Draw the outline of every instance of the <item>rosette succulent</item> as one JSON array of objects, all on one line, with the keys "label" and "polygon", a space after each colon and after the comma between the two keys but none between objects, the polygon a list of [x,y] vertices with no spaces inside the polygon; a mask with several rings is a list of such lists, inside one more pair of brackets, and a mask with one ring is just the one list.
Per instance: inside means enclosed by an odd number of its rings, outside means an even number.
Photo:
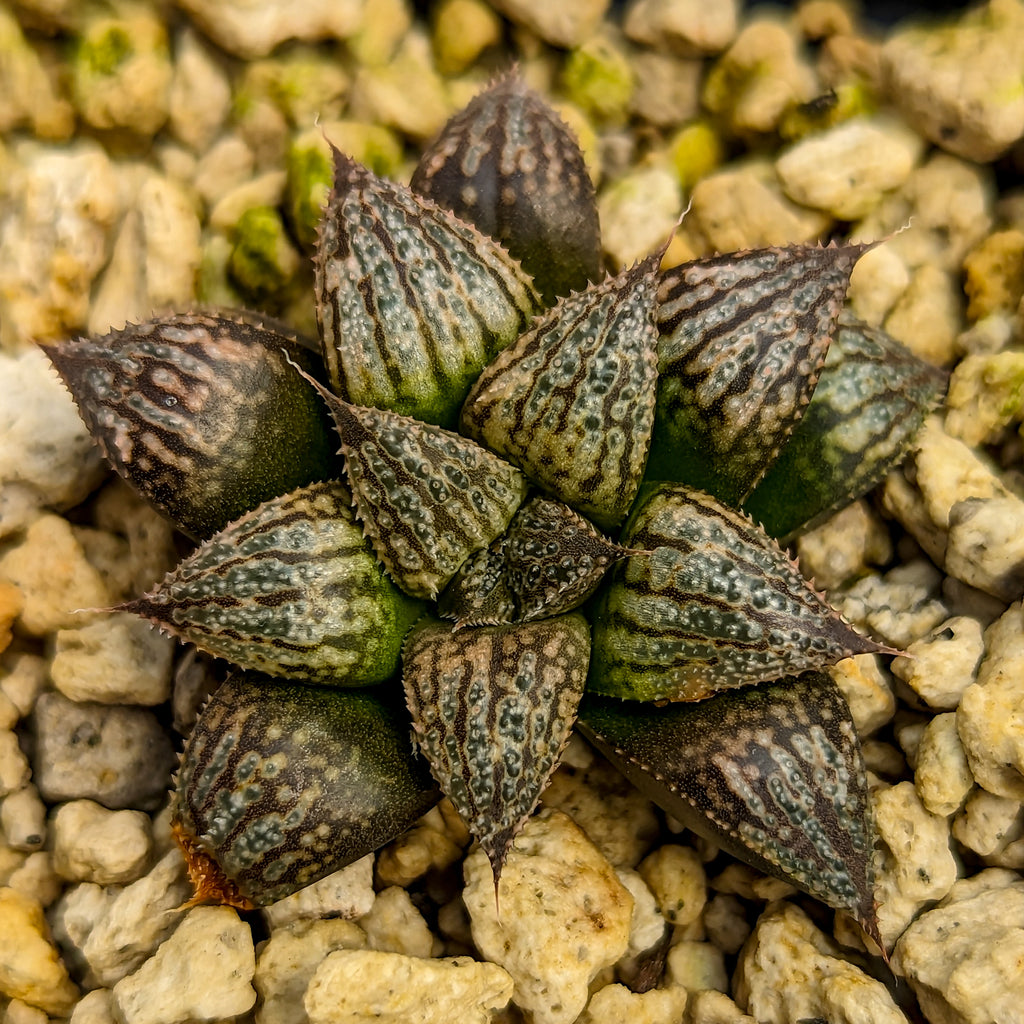
[{"label": "rosette succulent", "polygon": [[315,255],[319,345],[261,317],[223,312],[177,314],[47,350],[111,464],[198,544],[153,592],[125,606],[185,641],[238,667],[207,703],[183,751],[173,821],[200,898],[263,906],[380,847],[446,794],[491,861],[497,890],[506,855],[577,728],[658,804],[732,854],[853,915],[877,940],[871,863],[874,835],[863,765],[849,710],[824,668],[854,652],[894,653],[855,632],[808,583],[777,542],[869,489],[898,461],[942,389],[942,377],[884,335],[842,314],[846,283],[863,246],[795,246],[720,255],[660,271],[661,252],[615,275],[602,275],[595,194],[574,137],[544,102],[512,75],[501,78],[452,120],[421,160],[409,188],[382,179],[338,152]]}]

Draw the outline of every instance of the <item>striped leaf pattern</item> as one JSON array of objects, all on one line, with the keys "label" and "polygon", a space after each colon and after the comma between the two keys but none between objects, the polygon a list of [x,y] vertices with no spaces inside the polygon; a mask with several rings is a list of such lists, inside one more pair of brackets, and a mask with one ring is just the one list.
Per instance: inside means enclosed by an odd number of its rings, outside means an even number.
[{"label": "striped leaf pattern", "polygon": [[646,460],[654,417],[657,332],[654,322],[656,276],[660,253],[619,274],[563,300],[542,316],[514,345],[503,351],[478,379],[466,400],[461,419],[461,430],[520,467],[539,486],[608,530],[620,525],[636,493]]},{"label": "striped leaf pattern", "polygon": [[830,906],[851,913],[882,947],[874,905],[872,854],[876,837],[860,748],[845,700],[832,680],[821,672],[810,673],[716,696],[710,700],[662,708],[587,697],[580,708],[580,731],[646,795],[691,829],[757,869],[787,881]]},{"label": "striped leaf pattern", "polygon": [[560,117],[513,71],[501,76],[451,119],[434,142],[424,152],[410,183],[416,193],[429,197],[501,243],[532,276],[546,306],[599,278],[601,254],[598,214],[593,187],[578,142]]},{"label": "striped leaf pattern", "polygon": [[404,831],[439,798],[427,764],[409,748],[409,716],[390,688],[338,694],[332,690],[286,683],[238,673],[225,681],[203,709],[183,752],[172,811],[172,829],[187,858],[199,902],[212,899],[247,909],[272,903],[375,850]]},{"label": "striped leaf pattern", "polygon": [[446,586],[469,555],[486,546],[503,532],[526,494],[527,482],[518,470],[470,440],[436,426],[420,422],[383,410],[350,405],[322,389],[321,393],[334,418],[341,440],[348,477],[360,519],[379,559],[396,583],[409,595],[432,599]]},{"label": "striped leaf pattern", "polygon": [[403,680],[417,742],[444,794],[450,798],[492,864],[496,891],[507,850],[537,802],[558,761],[573,726],[587,673],[590,628],[582,615],[574,614],[525,625],[476,627],[453,632],[446,623],[419,624],[410,635],[403,657]]},{"label": "striped leaf pattern", "polygon": [[730,504],[739,505],[777,455],[804,412],[818,380],[854,264],[868,246],[858,245],[818,247],[797,245],[721,255],[681,265],[664,273],[658,293],[660,327],[658,410],[648,478],[682,481],[710,492]]},{"label": "striped leaf pattern", "polygon": [[773,535],[788,538],[798,530],[817,521],[877,485],[904,457],[925,418],[941,401],[947,387],[947,373],[919,359],[881,329],[871,327],[844,313],[841,317],[822,375],[809,407],[784,451],[746,502],[745,509]]},{"label": "striped leaf pattern", "polygon": [[622,542],[648,551],[617,566],[595,614],[590,689],[596,693],[636,700],[698,700],[721,690],[821,668],[851,654],[889,650],[856,633],[808,584],[782,550],[747,518],[704,494],[677,484],[653,488],[623,531]]},{"label": "striped leaf pattern", "polygon": [[225,528],[179,564],[153,593],[121,607],[151,620],[179,638],[239,666],[277,676],[335,686],[362,686],[389,679],[397,670],[405,633],[422,612],[422,604],[401,592],[382,571],[353,514],[351,492],[343,483],[330,481],[305,487],[263,504]]},{"label": "striped leaf pattern", "polygon": [[457,629],[467,626],[492,625],[514,622],[518,619],[516,601],[509,587],[506,557],[508,542],[504,534],[487,548],[478,551],[467,558],[438,599],[438,614],[443,618],[453,620]]},{"label": "striped leaf pattern", "polygon": [[206,538],[257,504],[313,481],[337,475],[329,420],[314,393],[286,363],[291,358],[310,373],[318,373],[316,357],[287,327],[245,315],[183,314],[158,319],[112,332],[102,337],[47,346],[46,351],[74,398],[88,427],[114,469],[180,528],[193,537]]},{"label": "striped leaf pattern", "polygon": [[527,275],[497,243],[428,200],[415,196],[409,189],[379,178],[335,149],[334,185],[319,233],[316,260],[316,299],[324,359],[333,391],[355,404],[384,408],[428,422],[454,427],[459,409],[473,380],[494,355],[520,335],[539,302]]}]

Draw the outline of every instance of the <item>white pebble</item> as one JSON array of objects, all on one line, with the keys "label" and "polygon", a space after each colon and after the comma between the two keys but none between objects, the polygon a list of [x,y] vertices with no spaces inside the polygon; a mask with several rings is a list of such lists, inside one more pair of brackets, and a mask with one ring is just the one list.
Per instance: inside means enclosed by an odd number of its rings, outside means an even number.
[{"label": "white pebble", "polygon": [[375,898],[373,887],[373,855],[367,856],[327,876],[266,908],[265,914],[271,928],[278,928],[298,920],[334,916],[348,918],[357,918],[369,912]]},{"label": "white pebble", "polygon": [[368,914],[363,915],[358,922],[365,933],[369,947],[378,951],[399,953],[411,957],[430,958],[435,952],[435,939],[422,915],[414,905],[407,891],[396,886],[391,886],[378,893]]},{"label": "white pebble", "polygon": [[669,951],[667,962],[667,977],[671,985],[682,987],[691,992],[712,989],[727,993],[729,986],[723,951],[708,942],[684,941],[675,942]]},{"label": "white pebble", "polygon": [[891,664],[892,673],[900,678],[931,707],[940,710],[952,710],[956,708],[963,693],[973,681],[984,650],[983,626],[976,618],[958,616],[947,620],[937,626],[931,633],[906,647],[907,657],[895,658]]},{"label": "white pebble", "polygon": [[10,729],[0,729],[0,797],[4,797],[21,789],[29,783],[31,772],[28,761],[20,747],[16,733]]},{"label": "white pebble", "polygon": [[54,867],[60,876],[70,881],[88,881],[103,885],[132,882],[139,878],[149,862],[153,845],[150,818],[142,812],[133,810],[111,811],[90,800],[77,800],[61,805],[52,818]]},{"label": "white pebble", "polygon": [[987,857],[999,852],[1010,842],[1018,838],[1021,831],[1020,817],[1021,803],[1013,798],[998,796],[979,788],[968,797],[961,811],[953,821],[952,832],[955,839],[964,846],[981,856]]},{"label": "white pebble", "polygon": [[32,853],[41,849],[46,838],[46,807],[42,801],[35,786],[30,783],[22,788],[6,796],[0,806],[0,825],[9,845],[17,849]]},{"label": "white pebble", "polygon": [[232,908],[203,906],[190,910],[177,929],[139,969],[114,985],[112,996],[116,1016],[126,1024],[185,1024],[192,1021],[215,1021],[246,1013],[256,1001],[256,993],[251,984],[255,969],[255,957],[250,929]]},{"label": "white pebble", "polygon": [[645,858],[638,867],[638,872],[650,888],[661,913],[671,925],[687,925],[699,919],[707,897],[707,883],[703,865],[696,851],[690,848],[671,844],[660,847]]},{"label": "white pebble", "polygon": [[960,808],[974,784],[966,756],[957,731],[956,714],[949,712],[935,716],[927,725],[918,745],[915,768],[915,787],[925,807],[933,814],[949,817]]}]

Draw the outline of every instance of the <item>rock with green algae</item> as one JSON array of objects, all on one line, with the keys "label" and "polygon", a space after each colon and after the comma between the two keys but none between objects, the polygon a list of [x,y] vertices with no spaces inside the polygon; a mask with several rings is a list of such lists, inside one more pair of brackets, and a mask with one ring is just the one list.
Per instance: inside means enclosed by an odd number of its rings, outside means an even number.
[{"label": "rock with green algae", "polygon": [[562,84],[568,98],[589,116],[600,122],[615,124],[624,122],[627,117],[635,83],[629,58],[620,43],[608,32],[592,36],[581,46],[571,51],[565,63],[562,76]]},{"label": "rock with green algae", "polygon": [[346,48],[359,66],[382,66],[390,62],[404,37],[413,24],[413,13],[408,0],[375,0],[364,4],[359,25],[346,42]]},{"label": "rock with green algae", "polygon": [[172,65],[166,28],[154,12],[140,5],[135,7],[124,7],[117,14],[97,16],[87,21],[78,39],[71,64],[72,97],[79,114],[88,125],[101,130],[125,130],[143,136],[152,136],[161,128],[168,116]]},{"label": "rock with green algae", "polygon": [[1024,232],[1016,227],[990,234],[964,260],[965,283],[964,290],[968,298],[967,316],[969,320],[976,321],[998,310],[1016,312],[1024,294]]},{"label": "rock with green algae", "polygon": [[403,157],[402,143],[393,131],[380,125],[348,120],[335,120],[302,133],[292,140],[287,157],[286,208],[291,229],[302,245],[312,248],[315,244],[317,232],[333,179],[331,145],[382,177],[394,177],[400,168]]},{"label": "rock with green algae", "polygon": [[300,258],[289,238],[280,214],[275,207],[252,207],[244,213],[237,223],[228,268],[231,280],[249,304],[255,308],[265,308],[283,293],[299,269]]},{"label": "rock with green algae", "polygon": [[957,365],[951,377],[947,403],[946,428],[949,433],[970,445],[978,445],[995,440],[1002,428],[1024,419],[1024,352],[1008,350],[996,353],[968,355]]},{"label": "rock with green algae", "polygon": [[482,0],[443,0],[434,7],[432,18],[432,42],[438,70],[445,75],[456,75],[470,67],[485,50],[500,43],[502,36],[502,22],[491,6]]},{"label": "rock with green algae", "polygon": [[700,180],[718,167],[724,158],[725,150],[722,140],[711,122],[704,119],[697,119],[679,129],[669,142],[668,147],[669,159],[682,189],[687,193]]}]

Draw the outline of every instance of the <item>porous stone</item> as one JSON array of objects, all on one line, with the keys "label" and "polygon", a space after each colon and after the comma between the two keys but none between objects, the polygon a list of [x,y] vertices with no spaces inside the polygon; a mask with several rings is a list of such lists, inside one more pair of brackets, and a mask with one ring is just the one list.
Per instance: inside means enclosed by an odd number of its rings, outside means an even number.
[{"label": "porous stone", "polygon": [[308,1020],[303,1004],[303,996],[316,969],[329,952],[339,949],[363,949],[366,944],[366,935],[354,922],[337,919],[296,921],[284,927],[275,929],[270,938],[260,948],[257,959],[254,982],[259,998],[255,1016],[257,1024],[305,1024]]},{"label": "porous stone", "polygon": [[690,994],[682,1024],[757,1024],[755,1018],[744,1013],[740,1009],[728,995],[712,990]]},{"label": "porous stone", "polygon": [[0,823],[7,843],[16,849],[31,853],[42,849],[47,834],[46,821],[46,809],[35,786],[30,783],[4,797],[0,810]]},{"label": "porous stone", "polygon": [[195,907],[189,911],[177,929],[137,971],[117,983],[111,992],[116,1016],[126,1024],[176,1024],[194,1021],[217,1021],[247,1012],[256,1001],[256,993],[251,984],[255,969],[255,958],[250,930],[231,907]]},{"label": "porous stone", "polygon": [[113,810],[128,808],[151,810],[158,806],[167,792],[176,757],[171,741],[152,712],[140,708],[74,702],[52,691],[39,697],[33,715],[33,726],[36,743],[33,758],[34,780],[43,798],[51,803],[83,798],[94,800]]},{"label": "porous stone", "polygon": [[4,1009],[2,1020],[4,1024],[48,1024],[49,1018],[45,1011],[18,1000],[11,1000]]},{"label": "porous stone", "polygon": [[940,597],[941,575],[926,559],[918,559],[899,566],[884,574],[872,574],[860,580],[843,593],[833,595],[837,607],[848,620],[876,639],[902,650],[949,617],[949,610]]},{"label": "porous stone", "polygon": [[885,320],[884,329],[920,358],[937,366],[949,366],[956,354],[956,340],[963,326],[963,305],[957,280],[949,272],[930,264],[925,264],[913,271],[908,285]]},{"label": "porous stone", "polygon": [[621,774],[574,736],[567,747],[560,766],[541,798],[544,805],[562,810],[582,828],[590,840],[614,867],[635,867],[649,850],[660,830],[653,805],[641,796]]},{"label": "porous stone", "polygon": [[363,915],[358,922],[365,934],[369,948],[385,952],[399,953],[409,957],[430,958],[434,953],[435,940],[423,916],[413,903],[407,891],[396,886],[391,886],[378,893],[368,914]]},{"label": "porous stone", "polygon": [[999,311],[1015,313],[1024,295],[1024,232],[1015,227],[1006,230],[993,232],[967,255],[963,263],[965,273],[964,290],[968,298],[967,317],[974,322]]},{"label": "porous stone", "polygon": [[631,917],[628,955],[635,956],[651,948],[663,938],[667,927],[666,919],[661,915],[654,895],[641,875],[636,871],[626,868],[618,868],[616,874],[622,884],[630,893],[634,901]]},{"label": "porous stone", "polygon": [[10,873],[7,883],[10,887],[37,900],[45,908],[49,908],[57,899],[61,892],[63,882],[54,871],[51,852],[43,850],[28,854],[22,864]]},{"label": "porous stone", "polygon": [[41,146],[28,140],[13,147],[14,159],[5,168],[5,215],[0,225],[0,347],[13,347],[34,340],[55,340],[85,326],[93,280],[106,261],[106,234],[119,213],[116,179],[109,158],[97,144],[85,140],[62,148]]},{"label": "porous stone", "polygon": [[903,257],[890,245],[884,243],[864,253],[853,268],[847,293],[848,302],[857,317],[873,326],[881,326],[903,294],[910,283],[910,271]]},{"label": "porous stone", "polygon": [[1024,830],[1021,802],[1013,798],[996,795],[978,787],[968,797],[961,810],[952,821],[952,833],[957,842],[983,857],[990,857],[1001,852],[1011,843],[1018,839]]},{"label": "porous stone", "polygon": [[311,1024],[402,1024],[413,1019],[426,1024],[448,1024],[455,1020],[471,1024],[487,1024],[492,1018],[492,1012],[505,1006],[512,994],[513,983],[507,972],[495,964],[477,962],[468,957],[437,960],[429,960],[370,950],[341,950],[329,953],[316,970],[305,995],[304,1005]]},{"label": "porous stone", "polygon": [[879,202],[883,193],[904,185],[924,149],[922,139],[897,120],[881,118],[855,118],[797,142],[779,156],[775,164],[784,192],[796,202],[825,211],[840,220],[854,220],[866,216]]},{"label": "porous stone", "polygon": [[78,113],[87,124],[101,130],[125,130],[146,137],[154,135],[167,119],[172,67],[166,28],[156,11],[141,5],[124,5],[113,13],[97,14],[85,20],[71,65],[72,94]]},{"label": "porous stone", "polygon": [[174,652],[174,642],[137,616],[122,613],[103,617],[78,629],[58,631],[50,673],[56,688],[71,700],[115,704],[124,703],[150,706],[163,703],[169,698],[171,690],[171,663]]},{"label": "porous stone", "polygon": [[297,920],[333,916],[348,918],[359,918],[371,910],[375,897],[373,886],[373,855],[368,855],[340,870],[332,873],[266,908],[265,914],[272,927],[279,928]]},{"label": "porous stone", "polygon": [[706,904],[703,916],[703,923],[709,941],[729,956],[737,953],[750,934],[751,926],[747,919],[745,906],[737,897],[726,893],[717,893]]},{"label": "porous stone", "polygon": [[877,731],[890,721],[896,709],[896,700],[878,656],[867,654],[845,659],[830,668],[829,673],[840,689],[848,705],[859,736],[864,739]]},{"label": "porous stone", "polygon": [[914,128],[940,147],[973,161],[988,162],[1003,153],[1024,131],[1024,91],[1016,74],[1024,53],[1024,12],[1016,2],[992,3],[944,24],[918,25],[895,32],[881,48],[882,67],[888,83],[888,93]]},{"label": "porous stone", "polygon": [[546,3],[542,0],[491,0],[493,6],[511,20],[527,28],[544,40],[556,46],[568,49],[581,44],[595,32],[609,6],[609,0],[570,0],[557,4]]},{"label": "porous stone", "polygon": [[231,98],[231,85],[225,70],[210,50],[194,32],[187,28],[180,32],[175,42],[175,58],[168,98],[169,127],[177,139],[200,155],[213,144],[230,112]]},{"label": "porous stone", "polygon": [[1024,353],[1011,351],[967,355],[958,363],[951,376],[946,406],[945,428],[950,435],[973,447],[995,440],[1003,428],[1024,418]]},{"label": "porous stone", "polygon": [[16,733],[11,729],[1,729],[0,734],[0,797],[5,797],[20,790],[27,785],[31,777],[31,770],[28,760],[21,749]]},{"label": "porous stone", "polygon": [[666,966],[666,976],[671,986],[678,986],[692,992],[713,989],[727,993],[729,986],[723,951],[707,941],[681,940],[673,943],[668,954]]},{"label": "porous stone", "polygon": [[766,161],[754,159],[735,165],[729,165],[705,177],[695,185],[690,198],[690,211],[684,225],[692,219],[693,229],[705,240],[707,252],[723,252],[767,246],[816,241],[826,233],[830,222],[827,215],[797,205],[782,194],[772,165]]},{"label": "porous stone", "polygon": [[46,659],[25,650],[7,655],[3,661],[4,674],[0,678],[0,690],[15,708],[17,719],[26,717],[31,713],[38,695],[48,686],[48,668]]},{"label": "porous stone", "polygon": [[654,125],[671,128],[695,119],[699,112],[699,87],[703,66],[701,61],[650,51],[632,55],[631,62],[634,84],[630,102],[630,113]]},{"label": "porous stone", "polygon": [[950,849],[948,825],[944,817],[933,814],[925,807],[911,782],[902,782],[894,786],[875,789],[873,798],[876,826],[883,845],[875,886],[879,930],[888,949],[924,904],[946,896],[957,877],[957,864]]},{"label": "porous stone", "polygon": [[0,920],[4,921],[0,933],[0,993],[11,999],[19,999],[56,1017],[69,1014],[78,996],[78,989],[70,979],[50,939],[42,908],[38,901],[9,887],[0,888]]},{"label": "porous stone", "polygon": [[[186,875],[184,861],[178,850],[173,850],[162,857],[146,875],[120,890],[82,938],[81,955],[100,985],[111,986],[129,974],[145,961],[180,923],[184,913],[182,906],[193,895]],[[92,911],[103,910],[102,905],[93,893]]]},{"label": "porous stone", "polygon": [[82,953],[82,949],[93,928],[103,917],[120,892],[119,887],[102,887],[93,883],[83,883],[65,887],[47,911],[47,917],[55,940],[61,952],[62,957],[72,975],[80,979],[87,989],[101,984],[92,971]]},{"label": "porous stone", "polygon": [[13,629],[14,623],[22,611],[23,601],[20,589],[10,583],[0,582],[0,652],[6,650],[13,640]]},{"label": "porous stone", "polygon": [[892,554],[892,543],[886,526],[865,500],[857,500],[833,515],[819,526],[802,534],[796,542],[801,572],[819,588],[827,591],[835,589],[856,577],[866,574],[872,566],[887,564]]},{"label": "porous stone", "polygon": [[460,859],[463,850],[446,828],[445,822],[438,809],[434,808],[421,818],[414,827],[379,852],[377,859],[377,876],[384,885],[404,887],[411,884],[431,870],[443,870]]},{"label": "porous stone", "polygon": [[677,1024],[681,1019],[686,1007],[688,994],[686,989],[677,985],[653,989],[643,992],[633,992],[623,984],[609,984],[599,989],[591,998],[586,1008],[577,1020],[576,1024],[618,1024],[627,1020],[632,1024]]},{"label": "porous stone", "polygon": [[1024,801],[1024,730],[1020,728],[1019,711],[1024,699],[1024,610],[1018,600],[985,633],[985,655],[979,664],[976,681],[964,691],[957,713],[958,730],[972,772],[979,785],[997,795]]},{"label": "porous stone", "polygon": [[949,574],[969,585],[1004,601],[1016,600],[1024,591],[1024,502],[1014,494],[1003,498],[968,498],[958,502],[951,508],[944,567]]},{"label": "porous stone", "polygon": [[736,1001],[762,1024],[789,1024],[793,1021],[819,1018],[831,1021],[870,1021],[874,1024],[906,1024],[906,1018],[897,1007],[885,986],[842,958],[835,944],[816,927],[802,910],[791,904],[783,903],[767,909],[761,916],[738,961],[735,989]]},{"label": "porous stone", "polygon": [[784,898],[794,894],[797,890],[792,884],[776,877],[765,875],[744,864],[734,862],[725,867],[720,873],[709,881],[709,886],[719,893],[735,895],[749,901],[770,901]]},{"label": "porous stone", "polygon": [[[37,346],[14,352],[0,352],[0,374],[5,383],[5,398],[0,413],[0,491],[23,490],[31,506],[65,509],[81,502],[101,481],[106,472],[102,457],[80,417],[71,398],[44,353]],[[9,531],[0,501],[0,537]],[[20,521],[9,524],[11,529],[24,525]]]},{"label": "porous stone", "polygon": [[149,816],[141,812],[130,810],[111,811],[90,800],[77,800],[61,805],[52,817],[54,867],[59,875],[69,881],[86,881],[104,885],[129,882],[138,879],[148,865],[153,846]]},{"label": "porous stone", "polygon": [[602,246],[615,266],[626,266],[664,244],[674,230],[682,208],[682,197],[676,177],[667,167],[655,165],[633,170],[619,178],[598,196]]},{"label": "porous stone", "polygon": [[0,48],[4,54],[3,65],[0,69],[0,132],[6,134],[20,127],[26,127],[39,138],[62,139],[70,136],[74,127],[74,115],[70,105],[58,90],[37,50],[29,43],[13,13],[3,9],[0,13]]},{"label": "porous stone", "polygon": [[895,658],[890,665],[892,673],[903,681],[931,707],[940,710],[954,710],[959,704],[962,694],[974,680],[977,669],[984,652],[984,630],[981,622],[969,616],[957,616],[940,623],[930,633],[906,647],[907,658]]},{"label": "porous stone", "polygon": [[106,989],[95,989],[85,994],[75,1007],[70,1017],[69,1024],[117,1024],[113,1015],[112,1000],[110,990]]},{"label": "porous stone", "polygon": [[615,875],[610,864],[566,813],[546,808],[527,822],[509,853],[501,878],[497,901],[490,863],[482,850],[471,854],[464,863],[466,886],[463,896],[471,918],[474,941],[485,958],[505,968],[515,981],[514,1002],[538,1024],[571,1024],[587,1003],[589,982],[603,969],[616,962],[627,951],[633,899]]},{"label": "porous stone", "polygon": [[20,626],[31,635],[42,636],[57,629],[80,626],[86,618],[77,611],[105,607],[112,603],[112,597],[97,569],[90,564],[68,521],[56,515],[45,514],[31,524],[20,541],[7,549],[0,559],[0,579],[11,583],[20,590],[24,602],[19,621]]},{"label": "porous stone", "polygon": [[800,52],[797,38],[781,20],[768,16],[750,18],[729,48],[713,65],[706,78],[702,97],[704,106],[721,120],[732,133],[741,136],[756,135],[773,131],[787,110],[812,99],[818,88],[815,74]]},{"label": "porous stone", "polygon": [[687,56],[719,53],[731,43],[736,35],[738,18],[738,4],[731,0],[709,5],[698,0],[631,0],[624,14],[623,27],[627,36],[641,45],[669,49]]},{"label": "porous stone", "polygon": [[914,781],[916,790],[927,810],[934,814],[949,817],[960,808],[975,783],[957,730],[957,716],[953,711],[934,716],[926,726],[917,750]]},{"label": "porous stone", "polygon": [[607,126],[619,126],[626,122],[635,86],[635,77],[632,64],[620,35],[609,28],[603,28],[570,52],[563,67],[561,79],[566,98],[594,122]]},{"label": "porous stone", "polygon": [[256,18],[251,0],[227,0],[211,5],[202,0],[179,0],[179,6],[186,11],[195,24],[218,45],[229,52],[245,59],[264,57],[286,40],[346,39],[358,27],[364,5],[363,0],[310,0],[298,7],[288,0],[261,0]]},{"label": "porous stone", "polygon": [[1024,975],[1018,967],[1024,955],[1024,884],[1016,872],[991,869],[956,884],[944,901],[912,923],[898,942],[893,957],[893,968],[908,979],[928,1020],[940,1024],[988,1024],[993,1021],[1013,1021],[1019,1019],[1024,993]]},{"label": "porous stone", "polygon": [[482,0],[443,0],[434,7],[432,16],[433,26],[432,39],[437,67],[443,75],[456,75],[466,69],[488,48],[500,42],[503,30],[502,21],[490,5]]},{"label": "porous stone", "polygon": [[199,220],[194,202],[181,185],[155,171],[143,169],[125,190],[131,198],[129,207],[117,231],[110,261],[99,280],[87,324],[90,333],[103,334],[113,327],[120,328],[128,322],[138,322],[152,316],[155,310],[190,307],[194,301],[195,281],[201,258]]},{"label": "porous stone", "polygon": [[650,888],[660,912],[671,925],[689,925],[701,916],[707,897],[707,884],[703,865],[696,851],[690,848],[673,844],[667,844],[656,849],[639,864],[637,871]]}]

